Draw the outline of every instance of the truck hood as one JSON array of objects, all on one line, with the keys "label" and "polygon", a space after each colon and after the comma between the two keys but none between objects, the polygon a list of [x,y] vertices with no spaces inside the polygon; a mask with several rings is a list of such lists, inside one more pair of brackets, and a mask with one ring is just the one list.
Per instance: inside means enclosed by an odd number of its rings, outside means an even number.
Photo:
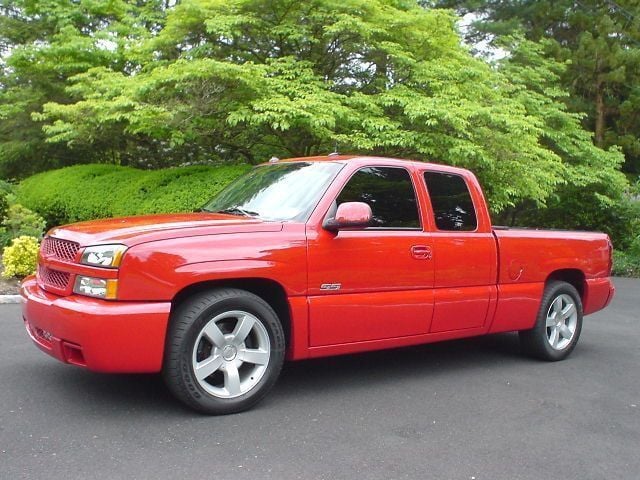
[{"label": "truck hood", "polygon": [[196,213],[149,215],[106,219],[83,222],[57,227],[49,231],[48,235],[58,238],[78,242],[82,247],[90,245],[113,243],[125,244],[129,247],[141,243],[152,241],[203,235],[238,233],[273,232],[282,230],[282,222],[268,222],[255,218],[224,214],[206,213]]}]

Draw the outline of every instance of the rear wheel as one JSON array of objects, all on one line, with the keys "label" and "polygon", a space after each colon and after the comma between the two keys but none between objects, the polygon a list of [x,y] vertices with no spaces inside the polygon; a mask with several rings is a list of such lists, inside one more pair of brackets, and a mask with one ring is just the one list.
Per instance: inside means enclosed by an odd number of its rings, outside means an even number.
[{"label": "rear wheel", "polygon": [[559,281],[551,281],[545,288],[536,323],[533,329],[519,332],[522,347],[528,353],[538,358],[549,361],[557,361],[566,358],[576,346],[581,332],[583,317],[582,305],[579,293],[571,284]]},{"label": "rear wheel", "polygon": [[284,359],[285,343],[283,329],[275,312],[264,300],[246,291],[234,289],[221,289],[196,295],[183,302],[173,313],[167,339],[163,375],[166,383],[175,396],[189,406],[204,413],[215,414],[235,413],[252,407],[266,395],[278,378]]}]

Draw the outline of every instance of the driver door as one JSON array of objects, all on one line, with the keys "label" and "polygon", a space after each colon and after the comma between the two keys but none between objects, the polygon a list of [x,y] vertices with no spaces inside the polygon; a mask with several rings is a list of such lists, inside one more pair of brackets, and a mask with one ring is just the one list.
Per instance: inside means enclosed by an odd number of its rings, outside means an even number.
[{"label": "driver door", "polygon": [[321,228],[308,230],[309,332],[310,347],[380,340],[428,333],[433,312],[433,292],[434,272],[430,251],[430,235],[422,230],[417,199],[411,176],[408,170],[396,167],[376,166],[361,168],[351,176],[336,199],[330,215],[340,203],[354,201],[365,202],[371,207],[373,215],[372,225],[364,229],[349,231],[330,232]]}]

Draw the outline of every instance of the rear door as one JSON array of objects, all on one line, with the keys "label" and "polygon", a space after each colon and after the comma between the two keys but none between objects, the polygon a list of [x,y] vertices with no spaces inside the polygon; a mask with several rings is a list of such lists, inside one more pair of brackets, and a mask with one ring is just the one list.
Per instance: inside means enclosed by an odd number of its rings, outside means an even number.
[{"label": "rear door", "polygon": [[435,302],[434,313],[430,332],[441,332],[479,328],[485,326],[490,306],[496,295],[497,245],[491,229],[484,202],[476,208],[482,193],[469,189],[476,184],[461,175],[442,171],[423,171],[422,177],[426,187],[431,205],[429,209],[434,228],[432,239],[435,274],[434,284],[435,290]]},{"label": "rear door", "polygon": [[373,214],[373,225],[365,230],[329,232],[321,228],[321,223],[308,229],[308,271],[309,287],[310,343],[312,347],[385,339],[428,333],[433,309],[433,268],[430,252],[430,235],[422,230],[418,201],[410,170],[394,166],[365,166],[352,173],[328,210],[328,216],[340,203],[355,201],[365,202],[371,206]]}]

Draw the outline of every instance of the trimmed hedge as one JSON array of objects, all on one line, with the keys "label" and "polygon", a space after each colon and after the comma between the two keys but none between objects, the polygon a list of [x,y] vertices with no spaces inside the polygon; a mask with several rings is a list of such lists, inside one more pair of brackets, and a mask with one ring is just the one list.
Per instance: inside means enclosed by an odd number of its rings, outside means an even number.
[{"label": "trimmed hedge", "polygon": [[251,168],[247,165],[197,166],[151,170],[146,170],[103,164],[89,164],[69,167],[37,174],[22,181],[17,190],[18,202],[42,215],[50,226],[92,219],[152,213],[163,213],[192,211],[201,206],[231,181]]}]

